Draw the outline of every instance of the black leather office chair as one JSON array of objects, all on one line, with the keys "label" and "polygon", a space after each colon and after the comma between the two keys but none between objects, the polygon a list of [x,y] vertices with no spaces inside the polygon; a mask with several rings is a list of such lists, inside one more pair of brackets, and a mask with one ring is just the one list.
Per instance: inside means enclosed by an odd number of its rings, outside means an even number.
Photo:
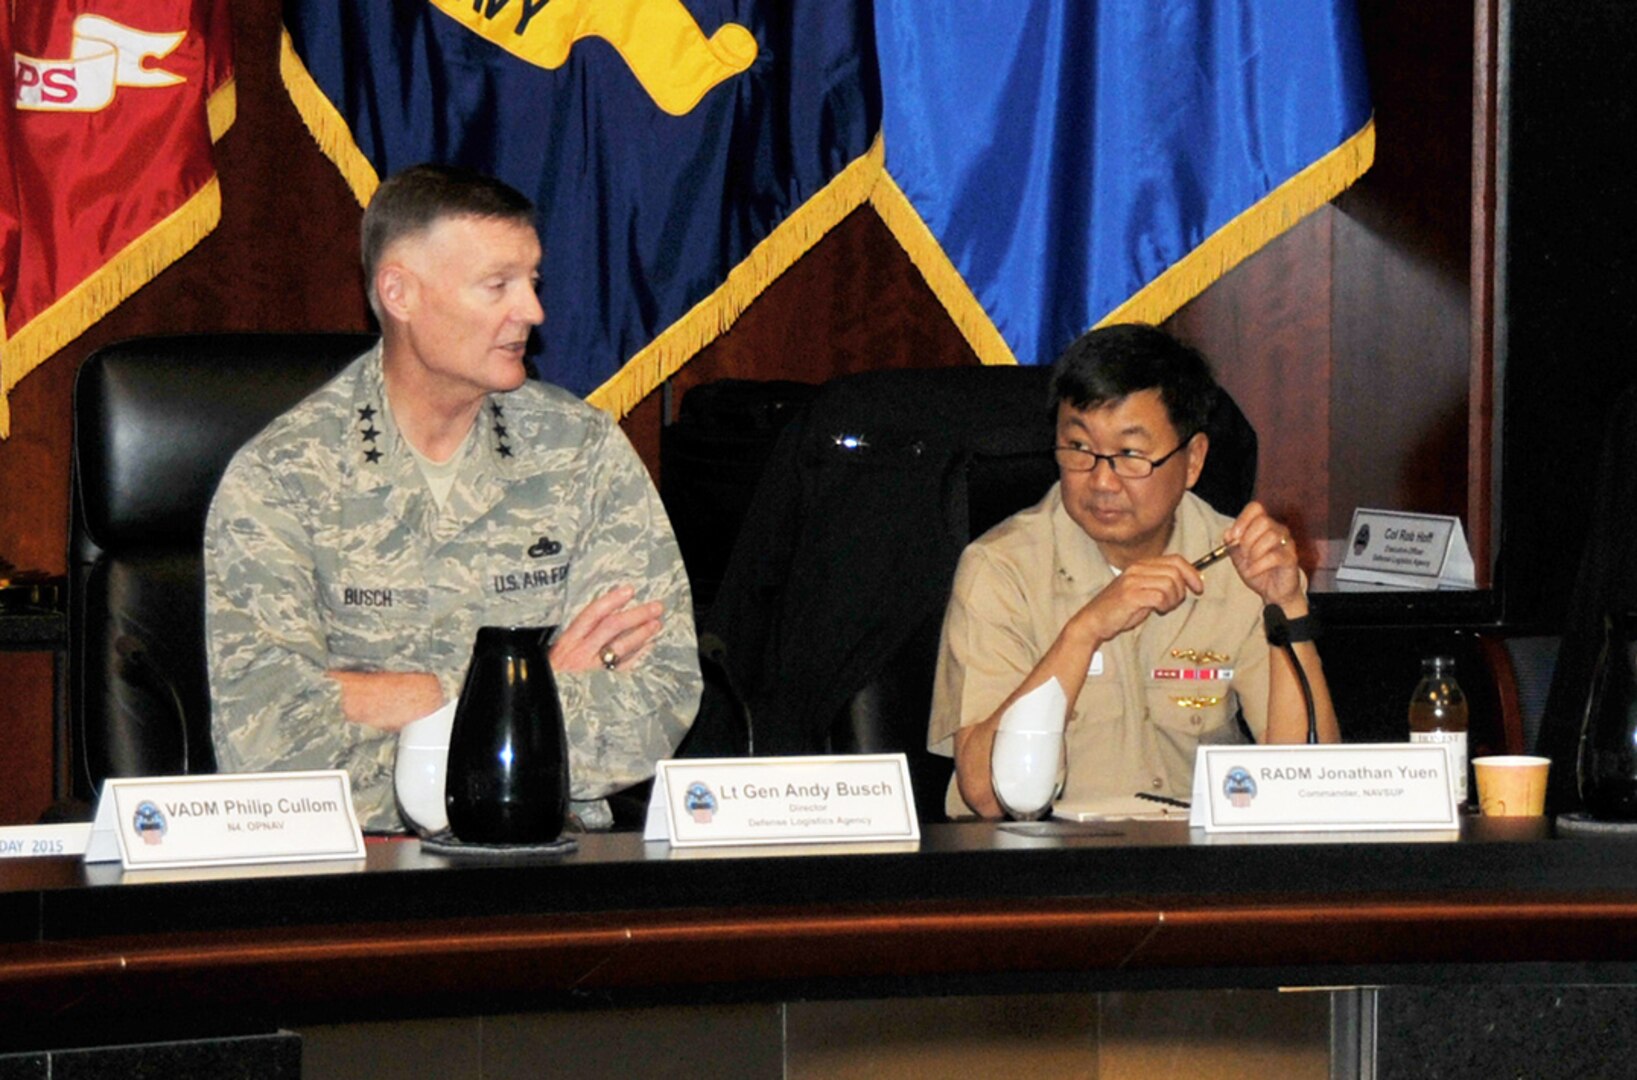
[{"label": "black leather office chair", "polygon": [[[1593,486],[1579,496],[1590,500],[1588,531],[1574,587],[1562,629],[1562,638],[1534,752],[1553,759],[1548,779],[1547,811],[1555,813],[1570,813],[1583,808],[1579,782],[1580,741],[1599,655],[1604,647],[1604,616],[1637,610],[1637,472],[1630,463],[1637,459],[1637,383],[1621,392],[1609,412]],[[1561,557],[1559,553],[1545,553],[1544,558]]]},{"label": "black leather office chair", "polygon": [[[938,637],[956,562],[967,543],[1004,518],[1036,502],[1056,479],[1047,402],[1050,369],[1007,366],[871,372],[831,380],[798,419],[789,422],[772,454],[702,631],[724,643],[725,680],[745,703],[755,753],[906,752],[922,820],[939,820],[951,762],[924,750]],[[1223,512],[1236,514],[1250,500],[1256,474],[1257,436],[1234,402],[1224,392],[1208,427],[1213,446],[1196,492]],[[707,683],[706,702],[684,754],[699,746],[717,754],[740,727],[739,717]]]},{"label": "black leather office chair", "polygon": [[202,527],[215,486],[233,453],[272,419],[312,391],[376,341],[373,335],[350,333],[234,333],[140,338],[110,345],[87,357],[75,382],[70,541],[70,798],[91,801],[106,777],[212,772],[216,767],[210,738],[208,682],[203,644]]}]

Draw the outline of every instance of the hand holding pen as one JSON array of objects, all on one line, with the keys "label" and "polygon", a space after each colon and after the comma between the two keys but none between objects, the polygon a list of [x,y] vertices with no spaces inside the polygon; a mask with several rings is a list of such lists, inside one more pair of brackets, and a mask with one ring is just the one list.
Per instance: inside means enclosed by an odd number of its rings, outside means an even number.
[{"label": "hand holding pen", "polygon": [[[1227,557],[1237,545],[1237,541],[1225,541],[1221,545],[1186,565],[1175,554],[1132,564],[1080,611],[1080,618],[1091,620],[1094,636],[1100,643],[1139,625],[1153,612],[1164,613],[1180,606],[1188,592],[1201,593],[1204,584],[1197,576],[1200,571]],[[1189,576],[1183,566],[1191,567],[1194,573]]]}]

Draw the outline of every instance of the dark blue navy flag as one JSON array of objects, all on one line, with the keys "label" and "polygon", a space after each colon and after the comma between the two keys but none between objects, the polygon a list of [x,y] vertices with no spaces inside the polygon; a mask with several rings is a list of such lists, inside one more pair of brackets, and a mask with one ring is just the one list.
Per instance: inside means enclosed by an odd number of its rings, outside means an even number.
[{"label": "dark blue navy flag", "polygon": [[876,0],[886,175],[870,198],[984,361],[1047,363],[1080,332],[1105,321],[1161,321],[1242,259],[1351,184],[1373,161],[1374,137],[1364,61],[1352,0]]},{"label": "dark blue navy flag", "polygon": [[382,177],[422,160],[455,163],[498,176],[536,201],[543,248],[544,375],[620,416],[732,322],[761,290],[866,197],[879,172],[880,103],[869,0],[301,0],[286,0],[283,78],[303,118],[364,205]]}]

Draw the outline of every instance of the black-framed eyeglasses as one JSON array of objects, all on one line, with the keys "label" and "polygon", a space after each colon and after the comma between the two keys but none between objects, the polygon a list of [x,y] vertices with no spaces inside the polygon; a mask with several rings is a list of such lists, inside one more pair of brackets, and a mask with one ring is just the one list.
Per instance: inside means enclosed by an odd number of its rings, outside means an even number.
[{"label": "black-framed eyeglasses", "polygon": [[1106,461],[1116,476],[1125,479],[1139,479],[1148,477],[1158,468],[1186,447],[1192,441],[1190,436],[1182,440],[1172,451],[1156,459],[1151,459],[1129,451],[1123,451],[1113,454],[1101,454],[1082,447],[1058,444],[1054,449],[1055,458],[1060,468],[1067,472],[1090,472],[1095,470],[1099,461]]}]

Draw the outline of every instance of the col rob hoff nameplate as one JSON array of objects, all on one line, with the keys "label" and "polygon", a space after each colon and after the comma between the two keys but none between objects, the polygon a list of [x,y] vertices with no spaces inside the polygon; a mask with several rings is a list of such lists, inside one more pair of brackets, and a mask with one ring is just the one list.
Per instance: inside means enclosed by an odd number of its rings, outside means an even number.
[{"label": "col rob hoff nameplate", "polygon": [[675,846],[903,841],[919,841],[919,829],[905,754],[716,759],[663,760],[658,766],[646,840],[669,840]]},{"label": "col rob hoff nameplate", "polygon": [[[126,870],[365,858],[363,840],[352,802],[348,774],[341,770],[115,779],[105,781],[86,862],[120,858]],[[117,855],[108,849],[109,832],[117,841]]]},{"label": "col rob hoff nameplate", "polygon": [[1244,746],[1200,746],[1197,753],[1190,824],[1210,832],[1361,831],[1396,830],[1459,830],[1458,808],[1450,781],[1450,759],[1444,744],[1388,744]]},{"label": "col rob hoff nameplate", "polygon": [[1349,544],[1336,571],[1337,581],[1353,581],[1413,589],[1475,588],[1475,567],[1460,520],[1456,517],[1359,508],[1354,513],[1349,530]]}]

